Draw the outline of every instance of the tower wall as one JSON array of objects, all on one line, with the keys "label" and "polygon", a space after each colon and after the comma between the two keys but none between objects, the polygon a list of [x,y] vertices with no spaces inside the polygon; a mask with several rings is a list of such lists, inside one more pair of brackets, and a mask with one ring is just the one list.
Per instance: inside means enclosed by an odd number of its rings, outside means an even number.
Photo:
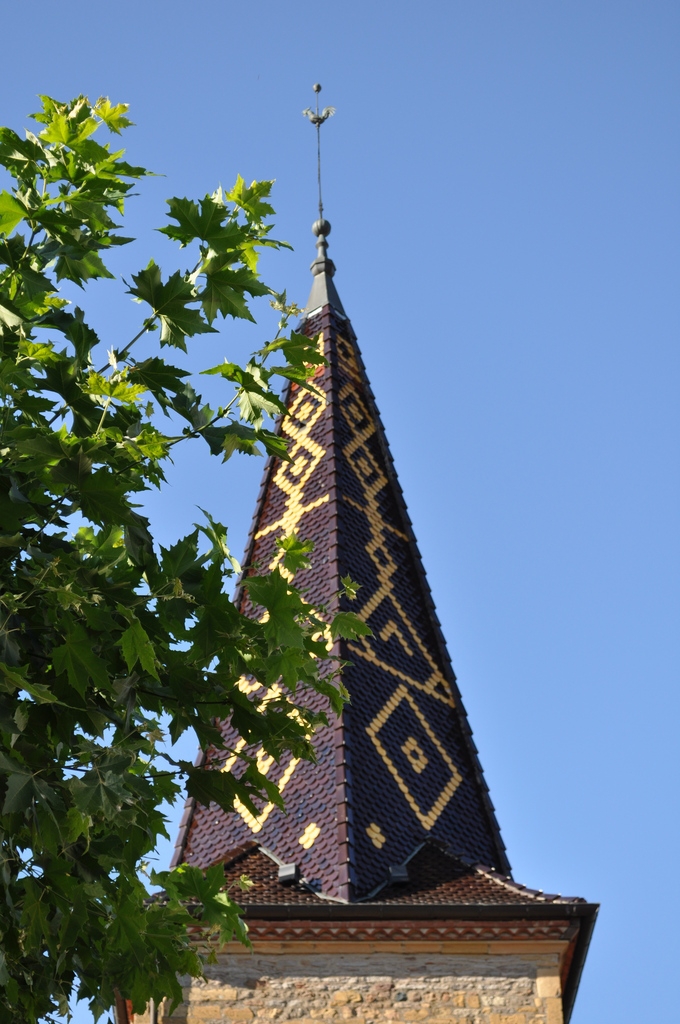
[{"label": "tower wall", "polygon": [[[320,1022],[368,1024],[563,1024],[560,971],[564,943],[552,943],[552,951],[527,942],[524,950],[503,951],[503,943],[478,944],[487,952],[436,952],[421,948],[424,944],[402,943],[402,949],[388,952],[370,949],[349,953],[344,950],[318,952],[303,948],[285,952],[237,952],[220,955],[218,962],[207,969],[207,981],[186,985],[184,1002],[169,1018],[161,1014],[158,1024],[272,1024],[316,1024]],[[136,1018],[136,1024],[140,1024],[149,1018]]]}]

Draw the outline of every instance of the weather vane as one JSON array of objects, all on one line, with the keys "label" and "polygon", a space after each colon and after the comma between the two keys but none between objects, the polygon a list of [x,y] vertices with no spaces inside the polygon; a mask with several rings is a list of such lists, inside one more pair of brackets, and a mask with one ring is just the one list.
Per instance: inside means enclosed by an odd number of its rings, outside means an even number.
[{"label": "weather vane", "polygon": [[335,114],[335,108],[328,106],[319,111],[319,94],[322,88],[321,84],[315,83],[312,88],[316,94],[316,110],[314,111],[309,107],[302,112],[316,128],[317,134],[317,171],[319,198],[319,218],[323,221],[323,208],[321,186],[321,168],[320,145],[320,127],[327,119]]}]

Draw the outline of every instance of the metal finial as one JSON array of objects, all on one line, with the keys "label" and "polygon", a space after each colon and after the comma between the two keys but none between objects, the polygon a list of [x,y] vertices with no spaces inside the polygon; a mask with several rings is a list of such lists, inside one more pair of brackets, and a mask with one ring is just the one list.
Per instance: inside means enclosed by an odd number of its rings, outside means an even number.
[{"label": "metal finial", "polygon": [[321,126],[327,119],[335,114],[335,108],[331,107],[326,107],[319,111],[319,94],[322,87],[320,83],[315,83],[312,88],[316,95],[316,109],[307,108],[303,112],[303,116],[307,117],[316,128],[317,134],[317,171],[319,202],[319,220],[323,222],[323,209],[321,183],[320,129]]},{"label": "metal finial", "polygon": [[316,239],[317,255],[310,268],[313,276],[312,287],[304,315],[306,317],[329,305],[342,317],[346,317],[333,280],[335,268],[332,260],[328,258],[328,236],[331,230],[331,225],[323,216],[321,181],[320,126],[335,113],[334,107],[325,107],[320,112],[318,97],[322,87],[319,83],[314,83],[313,90],[316,95],[316,110],[307,109],[302,112],[317,130],[317,164],[319,217],[311,227]]}]

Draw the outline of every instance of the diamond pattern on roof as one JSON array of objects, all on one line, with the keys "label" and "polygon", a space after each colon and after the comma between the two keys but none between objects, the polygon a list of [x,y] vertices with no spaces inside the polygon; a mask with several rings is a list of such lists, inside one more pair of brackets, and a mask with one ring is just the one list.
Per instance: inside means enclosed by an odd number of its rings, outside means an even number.
[{"label": "diamond pattern on roof", "polygon": [[[330,604],[345,574],[362,584],[357,601],[347,605],[370,625],[373,636],[339,646],[339,654],[351,662],[343,676],[352,699],[341,719],[316,733],[317,766],[284,758],[281,764],[267,763],[268,775],[285,795],[287,813],[265,804],[256,817],[240,807],[228,815],[216,807],[189,806],[175,859],[203,866],[223,860],[226,852],[256,839],[285,863],[297,863],[312,888],[337,898],[359,900],[387,879],[389,866],[402,863],[417,843],[430,837],[444,842],[463,857],[507,872],[508,864],[384,434],[351,325],[328,305],[305,323],[309,336],[319,334],[330,366],[319,369],[314,382],[322,398],[291,385],[287,402],[292,415],[282,422],[281,432],[290,439],[294,464],[269,460],[258,500],[245,563],[274,566],[277,562],[276,538],[294,531],[315,542],[312,568],[296,575],[312,604]],[[228,722],[222,727],[233,741]]]}]

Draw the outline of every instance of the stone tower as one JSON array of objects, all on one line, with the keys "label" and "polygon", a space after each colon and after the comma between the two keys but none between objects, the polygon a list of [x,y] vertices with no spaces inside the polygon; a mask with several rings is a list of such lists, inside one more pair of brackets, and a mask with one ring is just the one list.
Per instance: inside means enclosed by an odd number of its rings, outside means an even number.
[{"label": "stone tower", "polygon": [[312,603],[332,603],[345,574],[362,584],[353,608],[371,627],[372,637],[338,644],[336,652],[350,663],[342,677],[353,700],[341,717],[316,735],[317,766],[289,757],[278,764],[263,756],[261,766],[285,797],[287,814],[267,803],[256,817],[239,805],[231,814],[189,801],[181,826],[174,860],[204,867],[223,862],[227,882],[247,873],[255,885],[241,897],[255,952],[236,945],[222,952],[206,983],[193,984],[172,1019],[205,1024],[276,1021],[282,1024],[326,1022],[421,1024],[560,1024],[569,1020],[597,909],[592,903],[530,890],[514,882],[384,433],[353,330],[334,285],[335,268],[327,253],[330,224],[322,218],[314,224],[318,254],[312,265],[313,285],[301,328],[310,336],[320,335],[328,365],[320,369],[314,382],[320,397],[292,385],[287,400],[291,415],[280,424],[295,462],[268,461],[257,504],[245,562],[276,565],[276,538],[294,531],[316,542],[312,568],[295,576]]}]

